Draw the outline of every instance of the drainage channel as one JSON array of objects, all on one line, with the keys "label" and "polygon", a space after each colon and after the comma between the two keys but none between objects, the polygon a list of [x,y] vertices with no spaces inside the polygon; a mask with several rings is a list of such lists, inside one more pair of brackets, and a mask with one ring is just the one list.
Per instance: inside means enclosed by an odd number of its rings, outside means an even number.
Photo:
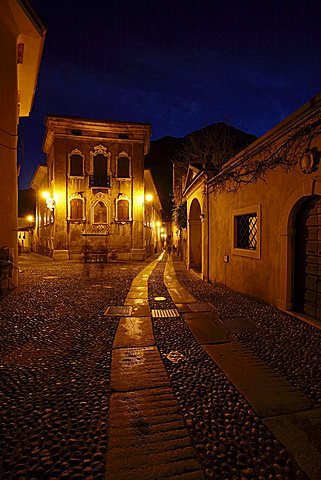
[{"label": "drainage channel", "polygon": [[[187,428],[207,478],[238,479],[242,478],[273,479],[306,479],[306,476],[283,446],[266,427],[246,399],[205,351],[196,341],[185,321],[179,316],[167,316],[164,312],[176,309],[163,280],[165,260],[157,265],[149,279],[149,301],[151,310],[155,312],[152,317],[155,340],[160,352],[165,368],[169,374],[171,386],[178,402]],[[163,313],[159,312],[157,302],[153,299],[157,296],[165,297]]]}]

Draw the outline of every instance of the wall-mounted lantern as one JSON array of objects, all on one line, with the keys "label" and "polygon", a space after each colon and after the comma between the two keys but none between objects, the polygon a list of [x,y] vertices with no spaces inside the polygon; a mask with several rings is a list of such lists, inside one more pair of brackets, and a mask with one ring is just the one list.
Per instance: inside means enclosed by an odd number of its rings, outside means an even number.
[{"label": "wall-mounted lantern", "polygon": [[43,191],[42,194],[42,196],[46,201],[47,208],[51,210],[51,211],[54,210],[56,203],[54,199],[53,199],[48,191]]}]

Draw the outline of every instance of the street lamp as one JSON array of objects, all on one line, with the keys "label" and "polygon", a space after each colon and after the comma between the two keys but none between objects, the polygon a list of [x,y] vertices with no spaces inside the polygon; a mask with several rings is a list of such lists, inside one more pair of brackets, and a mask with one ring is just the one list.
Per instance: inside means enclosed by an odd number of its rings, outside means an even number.
[{"label": "street lamp", "polygon": [[42,197],[46,200],[47,209],[48,208],[52,211],[54,210],[56,203],[55,199],[51,197],[51,195],[48,191],[44,191],[41,193]]}]

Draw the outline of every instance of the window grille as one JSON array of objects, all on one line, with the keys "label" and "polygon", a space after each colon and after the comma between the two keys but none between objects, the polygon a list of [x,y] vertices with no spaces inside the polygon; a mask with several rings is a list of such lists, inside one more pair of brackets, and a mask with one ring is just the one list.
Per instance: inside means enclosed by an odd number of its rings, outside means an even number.
[{"label": "window grille", "polygon": [[236,216],[236,248],[251,250],[257,250],[257,235],[258,231],[257,216],[256,212],[249,214]]}]

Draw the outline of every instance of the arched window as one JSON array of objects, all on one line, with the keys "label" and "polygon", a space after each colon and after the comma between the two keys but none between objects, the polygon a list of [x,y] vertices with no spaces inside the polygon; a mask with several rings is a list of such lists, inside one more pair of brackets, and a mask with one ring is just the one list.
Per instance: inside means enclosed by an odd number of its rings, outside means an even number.
[{"label": "arched window", "polygon": [[108,223],[107,218],[108,220],[107,209],[106,205],[102,201],[98,201],[94,206],[93,217],[94,222],[92,223],[99,224],[104,224]]},{"label": "arched window", "polygon": [[121,199],[117,201],[117,220],[120,221],[129,221],[129,201],[126,199]]},{"label": "arched window", "polygon": [[115,202],[115,221],[118,222],[130,222],[131,220],[131,205],[130,200],[126,194],[120,193],[116,199]]},{"label": "arched window", "polygon": [[81,155],[72,155],[70,158],[70,175],[73,176],[82,176],[83,174],[83,159]]},{"label": "arched window", "polygon": [[107,157],[103,154],[98,154],[94,156],[94,175],[104,177],[102,176],[107,176]]},{"label": "arched window", "polygon": [[79,198],[75,198],[70,200],[70,220],[83,220],[83,200]]},{"label": "arched window", "polygon": [[82,153],[77,149],[74,149],[69,155],[69,175],[72,176],[83,176],[84,174],[84,157]]},{"label": "arched window", "polygon": [[111,156],[106,147],[100,145],[95,147],[94,146],[94,151],[90,153],[91,159],[91,169],[92,173],[89,180],[90,184],[90,187],[110,188],[110,174],[109,170],[110,168],[109,161]]},{"label": "arched window", "polygon": [[129,166],[130,168],[129,159],[127,156],[120,156],[117,161],[117,177],[120,178],[128,178],[130,177],[130,173]]}]

